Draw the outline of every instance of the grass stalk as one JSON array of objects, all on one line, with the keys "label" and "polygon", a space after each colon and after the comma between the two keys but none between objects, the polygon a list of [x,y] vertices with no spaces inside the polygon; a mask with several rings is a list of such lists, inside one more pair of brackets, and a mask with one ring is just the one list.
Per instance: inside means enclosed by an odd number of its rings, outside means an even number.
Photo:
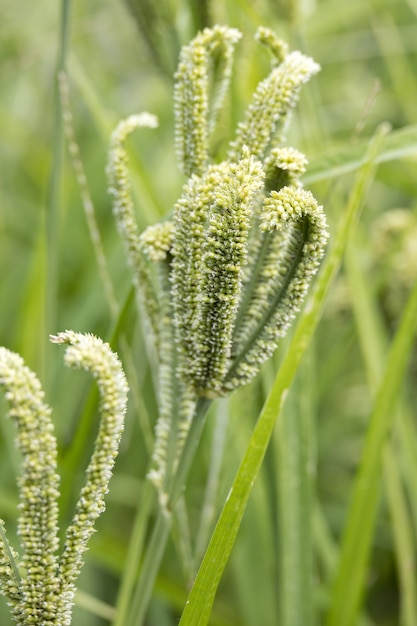
[{"label": "grass stalk", "polygon": [[64,129],[61,102],[59,94],[58,74],[65,71],[69,47],[71,10],[72,4],[71,0],[62,0],[61,5],[60,36],[56,70],[54,78],[54,101],[52,157],[46,199],[46,220],[45,225],[46,231],[47,270],[45,321],[47,334],[55,330],[55,324],[57,304],[57,293],[58,241],[57,234],[59,230],[59,216],[61,208],[60,191],[63,161]]},{"label": "grass stalk", "polygon": [[194,572],[193,563],[193,557],[192,538],[190,525],[190,521],[188,513],[187,506],[184,496],[179,499],[175,508],[175,512],[172,529],[172,538],[178,555],[184,578],[184,580],[189,581],[193,579]]},{"label": "grass stalk", "polygon": [[227,427],[228,423],[227,414],[229,402],[226,400],[217,403],[217,407],[208,470],[208,474],[205,492],[195,544],[194,557],[194,575],[196,570],[196,566],[201,560],[208,544],[211,531],[216,510],[217,499],[220,482],[220,475],[225,451]]},{"label": "grass stalk", "polygon": [[417,539],[417,435],[415,422],[413,414],[408,407],[404,407],[400,414],[397,427],[398,442],[401,448],[401,453],[400,458],[403,462],[402,467],[404,476],[404,480],[409,498],[411,509],[411,520],[414,526],[414,535]]},{"label": "grass stalk", "polygon": [[[177,469],[171,485],[166,507],[159,507],[155,524],[154,524],[136,588],[134,592],[127,620],[119,616],[117,624],[128,626],[141,626],[145,617],[148,608],[155,582],[170,534],[172,522],[172,513],[179,498],[183,492],[190,468],[204,427],[206,415],[211,402],[209,399],[203,398],[198,401],[196,409]],[[135,572],[132,566],[129,573],[129,579],[125,584],[127,588],[133,586],[131,582]],[[135,556],[137,564],[139,555]]]},{"label": "grass stalk", "polygon": [[141,560],[147,527],[155,499],[153,486],[147,481],[145,481],[141,500],[139,501],[133,528],[128,547],[126,560],[123,567],[123,573],[116,603],[116,615],[112,626],[124,626],[127,622],[127,617],[129,612],[132,593],[138,573],[138,567]]}]

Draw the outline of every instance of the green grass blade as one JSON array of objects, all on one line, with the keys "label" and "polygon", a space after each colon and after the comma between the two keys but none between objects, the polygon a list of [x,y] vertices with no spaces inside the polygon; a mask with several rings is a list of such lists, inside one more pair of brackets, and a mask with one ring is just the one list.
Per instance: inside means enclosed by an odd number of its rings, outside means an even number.
[{"label": "green grass blade", "polygon": [[108,621],[112,620],[115,614],[115,609],[110,605],[95,597],[88,593],[84,592],[80,590],[77,590],[75,598],[75,604],[79,607],[96,616]]},{"label": "green grass blade", "polygon": [[296,327],[293,338],[276,377],[272,388],[259,417],[245,454],[215,529],[181,617],[180,626],[205,626],[208,622],[217,588],[234,544],[252,487],[259,471],[271,437],[276,420],[284,403],[290,387],[319,320],[330,285],[340,266],[351,230],[354,225],[374,171],[374,160],[380,149],[381,141],[386,129],[381,129],[372,142],[368,154],[368,160],[361,172],[352,191],[346,212],[335,237],[333,248],[326,258],[310,298]]},{"label": "green grass blade", "polygon": [[64,129],[61,102],[59,96],[58,77],[59,71],[65,71],[69,47],[69,39],[71,8],[71,0],[61,0],[61,18],[60,41],[56,68],[54,98],[54,121],[52,155],[52,159],[47,190],[46,203],[46,218],[45,222],[46,232],[47,260],[46,309],[46,327],[47,333],[55,331],[55,323],[57,308],[57,271],[58,263],[57,232],[59,232],[59,222],[61,207],[60,191],[62,172],[64,140]]},{"label": "green grass blade", "polygon": [[414,527],[414,536],[417,537],[417,432],[414,415],[410,408],[404,408],[401,412],[397,428],[398,436],[401,447],[401,459],[403,466],[404,478],[409,496],[410,505],[412,510],[412,520]]},{"label": "green grass blade", "polygon": [[401,387],[412,345],[412,340],[416,330],[417,318],[417,282],[406,307],[389,353],[383,378],[375,402],[362,454],[362,462],[355,484],[342,545],[342,551],[326,626],[355,626],[365,579],[366,567],[371,545],[371,540],[379,498],[381,482],[381,458],[383,446],[391,425],[395,407]]},{"label": "green grass blade", "polygon": [[[332,149],[316,158],[312,158],[309,164],[307,173],[302,178],[303,184],[308,185],[317,181],[334,178],[354,171],[361,167],[366,161],[367,147],[369,140],[363,140],[351,145],[345,145],[336,149]],[[380,152],[376,158],[376,163],[382,163],[417,154],[417,125],[412,125],[401,129],[394,131],[387,135]]]}]

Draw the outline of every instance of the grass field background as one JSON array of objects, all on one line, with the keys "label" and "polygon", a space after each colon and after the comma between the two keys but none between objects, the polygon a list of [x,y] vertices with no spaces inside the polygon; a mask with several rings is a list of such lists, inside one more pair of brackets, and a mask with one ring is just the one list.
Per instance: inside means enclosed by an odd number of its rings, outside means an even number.
[{"label": "grass field background", "polygon": [[[124,436],[108,498],[81,575],[73,623],[82,626],[110,624],[136,512],[140,511],[157,410],[157,386],[142,321],[132,306],[125,306],[132,282],[111,212],[105,170],[110,133],[120,117],[146,110],[159,117],[158,129],[140,131],[129,143],[138,221],[142,229],[171,211],[185,181],[176,166],[173,139],[172,75],[179,50],[202,26],[218,21],[238,28],[244,33],[236,52],[232,85],[218,136],[220,155],[259,81],[268,73],[268,54],[252,40],[257,26],[266,25],[321,64],[322,70],[304,90],[289,133],[288,144],[305,152],[311,164],[304,180],[326,210],[331,232],[329,256],[350,206],[360,215],[351,237],[342,239],[343,264],[326,295],[322,317],[299,367],[248,504],[231,557],[220,584],[209,623],[213,626],[417,626],[417,488],[416,357],[415,342],[417,254],[417,4],[416,0],[284,1],[165,2],[175,19],[165,21],[149,46],[124,2],[14,2],[2,0],[0,56],[0,344],[20,353],[41,379],[52,408],[60,447],[62,525],[67,524],[79,489],[97,425],[95,394],[88,376],[64,369],[60,348],[48,344],[48,334],[69,328],[111,339],[122,358],[132,391]],[[180,510],[156,584],[147,625],[168,626],[178,623],[196,572],[259,415],[291,341],[291,334],[253,383],[213,405],[186,492],[186,510]],[[67,149],[56,82],[56,66],[66,67],[75,133],[101,238],[114,296],[113,308],[106,296],[88,226],[80,190]],[[16,476],[19,470],[12,423],[0,419],[0,512],[13,543],[17,511]],[[11,624],[6,602],[0,601],[0,624]],[[392,128],[384,139],[371,140],[385,121]],[[375,166],[365,163],[369,143],[373,145]]]}]

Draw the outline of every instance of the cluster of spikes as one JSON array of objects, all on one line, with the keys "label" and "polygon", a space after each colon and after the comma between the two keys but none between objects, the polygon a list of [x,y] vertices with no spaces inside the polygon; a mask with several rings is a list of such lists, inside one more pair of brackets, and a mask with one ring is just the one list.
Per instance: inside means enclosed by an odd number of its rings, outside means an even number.
[{"label": "cluster of spikes", "polygon": [[[160,363],[160,386],[168,390],[161,395],[160,419],[156,433],[166,436],[171,426],[164,419],[164,402],[167,406],[166,414],[172,411],[172,375],[181,386],[179,397],[188,416],[196,399],[222,396],[247,383],[257,374],[262,363],[271,356],[300,308],[312,278],[318,269],[328,237],[325,215],[311,193],[302,187],[301,179],[306,167],[306,157],[296,150],[283,144],[286,130],[301,88],[320,68],[314,61],[298,51],[292,51],[267,28],[260,28],[256,35],[259,42],[267,46],[272,54],[272,72],[257,86],[243,121],[239,124],[225,160],[219,163],[212,159],[211,140],[231,77],[234,49],[242,34],[235,29],[217,26],[199,33],[181,52],[175,79],[174,101],[176,150],[180,168],[187,178],[181,196],[174,207],[171,220],[150,227],[139,233],[130,189],[125,139],[136,127],[157,127],[157,119],[146,112],[121,122],[112,135],[108,173],[116,221],[124,242],[136,285],[154,332]],[[186,432],[191,417],[183,419],[181,428]]]},{"label": "cluster of spikes", "polygon": [[88,542],[94,531],[94,523],[105,508],[104,501],[123,429],[128,387],[120,362],[108,345],[95,336],[66,331],[50,338],[53,343],[68,344],[65,355],[66,365],[89,371],[97,381],[100,395],[101,421],[93,453],[86,471],[86,478],[77,503],[72,521],[66,531],[63,551],[59,554],[58,502],[60,495],[57,468],[57,443],[54,435],[50,408],[45,401],[41,383],[19,355],[0,346],[0,386],[5,387],[5,396],[9,406],[8,416],[12,418],[17,427],[16,444],[22,456],[23,471],[19,481],[20,496],[18,528],[21,550],[19,555],[7,541],[4,523],[0,519],[0,591],[8,600],[14,621],[19,625],[70,626],[76,588],[75,582],[80,572]]}]

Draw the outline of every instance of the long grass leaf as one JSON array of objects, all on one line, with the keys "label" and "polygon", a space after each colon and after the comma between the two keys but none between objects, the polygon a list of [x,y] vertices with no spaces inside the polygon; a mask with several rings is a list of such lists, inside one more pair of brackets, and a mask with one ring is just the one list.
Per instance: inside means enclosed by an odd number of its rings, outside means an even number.
[{"label": "long grass leaf", "polygon": [[58,55],[56,68],[54,98],[54,120],[52,154],[51,168],[49,176],[46,199],[45,231],[46,237],[47,264],[46,269],[47,278],[46,285],[46,305],[45,316],[47,333],[55,330],[55,322],[57,310],[57,284],[58,250],[57,246],[60,214],[61,207],[60,192],[63,160],[64,130],[61,104],[59,95],[58,76],[59,71],[65,71],[69,47],[69,35],[72,0],[61,0],[61,23]]},{"label": "long grass leaf", "polygon": [[384,472],[384,481],[389,501],[396,556],[398,564],[401,594],[400,611],[400,622],[405,626],[417,626],[417,589],[415,575],[415,548],[409,511],[403,488],[396,455],[392,445],[387,445],[383,454]]},{"label": "long grass leaf", "polygon": [[[362,140],[354,144],[334,149],[331,149],[318,157],[312,158],[309,164],[307,173],[302,177],[302,181],[307,185],[322,180],[326,180],[356,171],[366,162],[367,156],[367,146],[370,140]],[[377,164],[403,158],[417,154],[417,125],[412,125],[392,132],[386,136],[385,140],[380,152],[375,159]]]},{"label": "long grass leaf", "polygon": [[110,605],[95,597],[88,593],[78,590],[77,590],[75,598],[75,602],[76,606],[82,608],[92,614],[103,619],[108,621],[112,620],[115,614],[115,609]]}]

